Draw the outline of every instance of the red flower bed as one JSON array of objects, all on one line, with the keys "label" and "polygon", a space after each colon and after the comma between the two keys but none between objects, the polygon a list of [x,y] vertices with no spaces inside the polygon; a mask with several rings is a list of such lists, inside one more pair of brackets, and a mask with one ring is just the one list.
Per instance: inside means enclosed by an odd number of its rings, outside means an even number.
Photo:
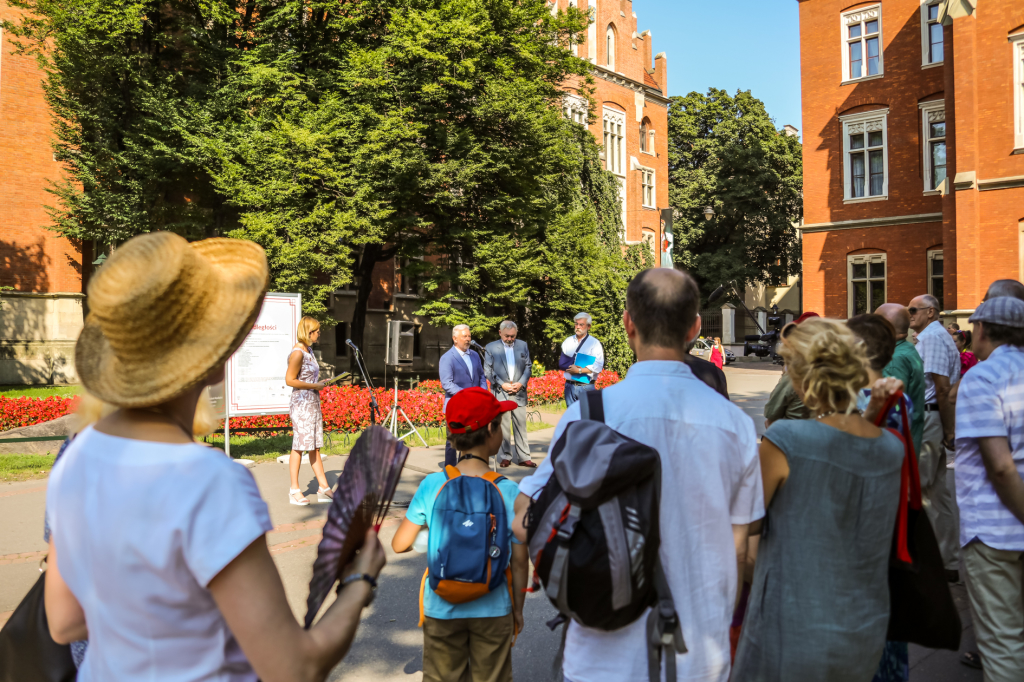
[{"label": "red flower bed", "polygon": [[5,431],[24,426],[37,424],[53,420],[73,412],[77,403],[77,398],[71,397],[52,396],[44,398],[12,397],[0,396],[0,431]]},{"label": "red flower bed", "polygon": [[[353,432],[365,429],[369,424],[369,389],[349,386],[330,386],[321,391],[321,404],[325,430]],[[46,422],[73,412],[77,404],[77,398],[60,397],[34,398],[23,397],[9,398],[0,396],[0,431]],[[438,380],[421,381],[416,390],[399,390],[399,402],[412,422],[418,425],[443,426],[443,390]],[[552,370],[539,377],[532,378],[528,387],[529,405],[534,406],[549,403],[556,403],[563,398],[564,382],[561,371]],[[231,429],[267,427],[291,428],[289,414],[235,417],[230,420]],[[384,419],[391,403],[392,391],[381,388],[376,391],[378,404],[382,412],[380,420]],[[620,379],[616,372],[604,371],[598,376],[597,387],[602,388],[617,383]]]},{"label": "red flower bed", "polygon": [[[548,403],[556,403],[564,398],[564,389],[565,381],[562,370],[550,370],[540,377],[532,377],[527,389],[530,406]],[[598,375],[596,384],[597,388],[604,388],[619,382],[620,378],[616,372],[605,370]]]},{"label": "red flower bed", "polygon": [[[370,425],[369,390],[363,387],[343,386],[332,386],[320,391],[324,430],[352,432],[364,429]],[[444,422],[442,411],[443,395],[416,391],[400,390],[398,394],[399,403],[412,422],[418,425],[443,426]],[[291,428],[289,414],[262,416],[232,417],[229,424],[232,429],[266,427]],[[379,387],[376,392],[377,403],[381,411],[378,423],[386,418],[394,392]]]}]

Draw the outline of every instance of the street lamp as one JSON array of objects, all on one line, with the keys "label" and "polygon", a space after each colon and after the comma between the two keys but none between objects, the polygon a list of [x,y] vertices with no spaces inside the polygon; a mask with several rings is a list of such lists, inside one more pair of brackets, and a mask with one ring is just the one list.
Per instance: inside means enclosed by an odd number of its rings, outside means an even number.
[{"label": "street lamp", "polygon": [[716,214],[711,206],[706,206],[703,210],[704,219],[709,221]]}]

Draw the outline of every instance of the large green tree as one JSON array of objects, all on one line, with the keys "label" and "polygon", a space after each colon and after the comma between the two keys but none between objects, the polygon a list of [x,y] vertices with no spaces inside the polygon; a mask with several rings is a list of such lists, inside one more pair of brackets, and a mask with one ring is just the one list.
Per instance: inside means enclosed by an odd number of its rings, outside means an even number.
[{"label": "large green tree", "polygon": [[[669,117],[669,200],[674,212],[674,260],[696,276],[705,294],[728,280],[736,280],[740,287],[753,283],[780,284],[800,269],[800,251],[794,223],[802,216],[802,161],[800,140],[776,128],[761,102],[748,91],[738,91],[734,96],[712,87],[706,95],[696,92],[671,98]],[[707,221],[702,213],[707,205],[713,208],[714,217]]]}]

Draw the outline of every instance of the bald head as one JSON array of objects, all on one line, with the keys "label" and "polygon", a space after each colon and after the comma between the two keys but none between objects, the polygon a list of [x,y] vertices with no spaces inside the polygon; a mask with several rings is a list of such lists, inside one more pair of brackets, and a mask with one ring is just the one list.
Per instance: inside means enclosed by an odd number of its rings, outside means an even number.
[{"label": "bald head", "polygon": [[642,271],[632,279],[627,290],[626,308],[642,342],[647,345],[671,348],[684,351],[688,342],[687,333],[696,320],[700,302],[700,291],[695,281],[688,273],[668,268],[657,268]]},{"label": "bald head", "polygon": [[1024,284],[1016,280],[1008,279],[997,280],[991,284],[983,300],[986,301],[991,298],[1006,297],[1016,298],[1020,300],[1024,300]]},{"label": "bald head", "polygon": [[894,327],[897,339],[902,339],[908,336],[910,324],[910,315],[906,307],[895,303],[886,303],[875,309],[875,314],[880,315],[889,321]]}]

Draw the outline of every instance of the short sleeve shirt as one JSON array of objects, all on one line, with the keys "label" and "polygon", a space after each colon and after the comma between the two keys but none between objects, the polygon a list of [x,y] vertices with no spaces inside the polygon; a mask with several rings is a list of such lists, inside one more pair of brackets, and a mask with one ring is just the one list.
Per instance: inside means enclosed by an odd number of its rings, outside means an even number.
[{"label": "short sleeve shirt", "polygon": [[47,519],[57,551],[62,577],[84,610],[89,630],[89,648],[78,674],[78,682],[156,679],[167,682],[199,680],[253,681],[257,678],[207,587],[211,580],[254,541],[272,529],[267,507],[250,472],[215,449],[196,444],[170,444],[128,439],[103,434],[89,427],[72,442],[51,472],[47,494]]},{"label": "short sleeve shirt", "polygon": [[925,386],[924,400],[926,404],[933,404],[937,401],[934,380],[928,375],[933,374],[949,377],[950,387],[959,381],[961,367],[960,354],[951,336],[939,321],[934,321],[917,336],[917,344],[916,348],[923,361],[923,367]]},{"label": "short sleeve shirt", "polygon": [[[588,355],[595,358],[594,362],[583,369],[588,369],[590,374],[595,377],[603,370],[605,361],[603,347],[600,341],[594,337],[590,335],[586,337],[581,345],[578,339],[574,335],[568,337],[563,343],[561,347],[562,353],[570,358],[574,358],[577,353]],[[572,381],[578,378],[566,371],[563,376],[566,380]]]},{"label": "short sleeve shirt", "polygon": [[[445,620],[468,618],[483,618],[504,616],[511,613],[511,600],[508,588],[497,589],[475,600],[460,604],[452,604],[434,593],[428,583],[424,590],[424,614],[428,617]],[[428,475],[420,484],[406,514],[406,519],[417,525],[424,526],[429,525],[437,494],[448,479],[443,472],[436,472]],[[510,535],[514,516],[514,503],[519,491],[518,484],[506,478],[497,482],[506,507],[506,514]]]},{"label": "short sleeve shirt", "polygon": [[925,398],[923,364],[921,357],[913,345],[904,339],[897,341],[892,359],[883,371],[883,376],[900,379],[904,385],[904,393],[915,407],[911,421],[911,433],[916,453],[920,453],[922,448],[924,421],[924,408]]},{"label": "short sleeve shirt", "polygon": [[[619,432],[658,450],[662,461],[661,530],[661,555],[689,651],[677,657],[678,680],[727,682],[730,669],[729,629],[737,588],[736,556],[732,525],[746,525],[764,516],[763,491],[755,427],[749,416],[698,379],[684,362],[646,361],[634,363],[623,381],[602,391],[607,423]],[[645,615],[633,623],[610,633],[569,622],[564,657],[564,676],[569,682],[648,680]],[[553,466],[550,455],[520,486],[521,492],[534,498],[551,478]],[[568,423],[581,418],[578,402],[563,415],[550,442],[556,444]]]},{"label": "short sleeve shirt", "polygon": [[980,363],[964,376],[956,401],[956,466],[955,470],[957,502],[960,512],[960,541],[963,546],[977,539],[996,549],[1024,552],[1024,526],[1000,500],[988,477],[981,454],[979,439],[987,437],[1007,437],[1018,474],[1024,479],[1024,352],[1021,348],[1003,345],[994,350],[986,361]]}]

